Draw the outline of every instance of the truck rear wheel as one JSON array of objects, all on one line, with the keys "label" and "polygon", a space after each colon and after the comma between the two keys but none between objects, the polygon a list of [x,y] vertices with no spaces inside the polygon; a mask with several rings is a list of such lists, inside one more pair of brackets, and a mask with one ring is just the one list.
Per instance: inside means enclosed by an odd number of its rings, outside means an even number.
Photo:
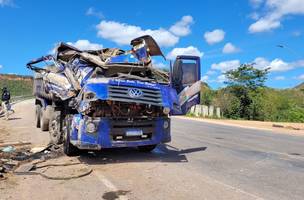
[{"label": "truck rear wheel", "polygon": [[75,156],[79,155],[80,150],[78,148],[71,144],[70,139],[70,135],[72,127],[71,126],[71,118],[68,116],[67,116],[64,122],[63,132],[64,136],[63,140],[63,145],[64,153],[68,156]]},{"label": "truck rear wheel", "polygon": [[46,106],[45,110],[43,109],[41,109],[40,120],[40,126],[42,131],[48,131],[49,129],[49,125],[50,117],[52,116],[53,112],[53,107],[48,105],[49,106]]},{"label": "truck rear wheel", "polygon": [[49,121],[49,126],[50,142],[53,144],[61,144],[62,142],[62,131],[60,129],[60,121],[61,113],[60,111],[55,111]]},{"label": "truck rear wheel", "polygon": [[40,128],[40,123],[41,111],[41,107],[39,104],[35,106],[35,123],[37,128]]},{"label": "truck rear wheel", "polygon": [[150,152],[155,149],[157,145],[148,145],[146,146],[138,146],[138,150],[142,152]]}]

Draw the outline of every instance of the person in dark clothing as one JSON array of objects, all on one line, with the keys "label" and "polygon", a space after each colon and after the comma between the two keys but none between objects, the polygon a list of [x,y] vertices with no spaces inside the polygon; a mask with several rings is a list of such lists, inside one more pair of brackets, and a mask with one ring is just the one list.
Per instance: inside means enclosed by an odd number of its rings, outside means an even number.
[{"label": "person in dark clothing", "polygon": [[1,105],[3,113],[8,121],[8,117],[10,108],[10,94],[9,90],[5,87],[2,89],[1,102],[2,100],[2,105]]},{"label": "person in dark clothing", "polygon": [[1,99],[3,102],[6,102],[10,100],[10,92],[9,91],[5,86],[2,90],[2,94]]}]

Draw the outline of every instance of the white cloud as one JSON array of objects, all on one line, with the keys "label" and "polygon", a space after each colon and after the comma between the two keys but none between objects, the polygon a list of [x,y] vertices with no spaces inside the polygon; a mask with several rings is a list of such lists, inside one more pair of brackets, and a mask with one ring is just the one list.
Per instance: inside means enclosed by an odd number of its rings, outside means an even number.
[{"label": "white cloud", "polygon": [[221,75],[219,75],[216,80],[216,82],[221,83],[225,83],[223,82],[227,81],[227,79],[225,75],[223,74]]},{"label": "white cloud", "polygon": [[240,51],[240,49],[235,46],[231,43],[226,43],[222,50],[223,53],[226,54],[236,53]]},{"label": "white cloud", "polygon": [[262,57],[258,57],[252,62],[254,63],[254,67],[258,69],[266,69],[270,64],[270,62],[266,59]]},{"label": "white cloud", "polygon": [[219,63],[215,63],[211,65],[211,69],[216,70],[220,70],[218,71],[224,72],[234,69],[238,68],[240,65],[241,64],[239,60],[230,60],[228,61],[224,61]]},{"label": "white cloud", "polygon": [[0,64],[0,69],[3,68],[2,64],[1,66]]},{"label": "white cloud", "polygon": [[89,42],[91,41],[85,40],[79,40],[73,43],[74,42],[67,42],[67,44],[71,45],[81,50],[96,50],[101,49],[104,47],[100,44],[94,43]]},{"label": "white cloud", "polygon": [[138,26],[129,25],[124,23],[114,22],[116,21],[107,21],[103,20],[97,26],[98,32],[98,36],[104,38],[104,39],[108,39],[120,45],[125,45],[129,44],[132,39],[145,35],[151,35],[157,41],[160,46],[167,46],[165,47],[174,46],[179,40],[179,38],[168,31],[162,28],[160,28],[156,30],[146,29],[148,30],[142,30],[142,28]]},{"label": "white cloud", "polygon": [[281,26],[281,25],[280,21],[269,18],[261,18],[256,22],[250,25],[249,30],[250,33],[255,33],[268,31],[277,28]]},{"label": "white cloud", "polygon": [[12,0],[0,0],[0,7],[9,6],[14,6],[14,4]]},{"label": "white cloud", "polygon": [[251,13],[247,16],[250,18],[254,20],[258,20],[260,17],[259,13],[255,12]]},{"label": "white cloud", "polygon": [[271,61],[269,61],[266,59],[262,57],[258,57],[252,62],[255,63],[255,67],[259,69],[263,69],[270,68],[270,71],[275,72],[279,72],[288,71],[294,69],[298,67],[304,67],[304,60],[300,60],[293,62],[286,62],[281,59],[277,58]]},{"label": "white cloud", "polygon": [[205,76],[201,77],[201,81],[206,82],[207,82],[209,78],[206,74]]},{"label": "white cloud", "polygon": [[173,46],[179,42],[179,36],[184,36],[188,35],[191,31],[190,26],[193,22],[193,18],[190,16],[183,16],[181,20],[176,23],[168,30],[163,28],[153,29],[147,29],[145,30],[138,26],[113,21],[109,21],[103,20],[96,26],[97,30],[98,30],[97,35],[102,38],[111,40],[119,45],[125,45],[129,44],[132,39],[145,35],[151,35],[157,42],[161,46],[165,47],[169,47]]},{"label": "white cloud", "polygon": [[192,16],[188,15],[187,16],[183,16],[181,20],[177,22],[172,26],[171,26],[169,30],[174,34],[177,36],[185,36],[191,33],[191,29],[190,28],[191,24],[193,24],[193,20]]},{"label": "white cloud", "polygon": [[260,18],[254,23],[250,25],[249,30],[250,33],[266,32],[280,27],[281,26],[281,22],[284,17],[290,15],[303,15],[304,13],[304,5],[303,0],[266,0],[265,5],[261,12],[266,11],[261,18]]},{"label": "white cloud", "polygon": [[[251,62],[249,63],[253,63],[255,68],[259,69],[263,69],[270,68],[270,72],[282,72],[291,70],[296,68],[303,67],[304,67],[304,60],[300,60],[292,62],[286,62],[281,59],[277,58],[271,61],[270,61],[265,58],[261,57],[257,57]],[[215,63],[211,65],[211,69],[214,70],[218,70],[222,72],[225,72],[234,69],[238,68],[241,64],[239,60],[227,60],[229,61],[224,61],[219,63]]]},{"label": "white cloud", "polygon": [[287,71],[292,69],[295,67],[290,63],[288,63],[280,59],[276,58],[277,59],[272,60],[269,65],[270,69],[270,71]]},{"label": "white cloud", "polygon": [[277,76],[273,79],[276,80],[285,80],[285,76]]},{"label": "white cloud", "polygon": [[297,77],[295,77],[299,80],[304,80],[304,74],[301,75]]},{"label": "white cloud", "polygon": [[223,39],[224,41],[225,33],[223,30],[219,29],[215,29],[215,30],[209,32],[205,32],[204,37],[207,43],[211,45],[217,43],[221,42]]},{"label": "white cloud", "polygon": [[175,56],[182,55],[189,55],[202,57],[205,54],[202,52],[198,50],[200,49],[196,49],[198,48],[191,46],[189,46],[185,48],[175,48],[171,51],[168,53],[166,57],[170,60],[173,60],[177,57]]},{"label": "white cloud", "polygon": [[94,16],[102,19],[103,17],[104,19],[104,16],[102,12],[98,11],[93,7],[91,7],[86,11],[86,15],[90,16]]},{"label": "white cloud", "polygon": [[206,73],[206,75],[213,75],[217,73],[217,72],[212,70],[208,70]]}]

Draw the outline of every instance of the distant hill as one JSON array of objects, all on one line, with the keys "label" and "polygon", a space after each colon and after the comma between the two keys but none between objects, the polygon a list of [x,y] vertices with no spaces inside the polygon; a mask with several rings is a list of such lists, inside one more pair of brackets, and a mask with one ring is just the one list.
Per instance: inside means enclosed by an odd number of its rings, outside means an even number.
[{"label": "distant hill", "polygon": [[296,89],[304,90],[304,82],[300,84],[293,88]]},{"label": "distant hill", "polygon": [[2,87],[7,87],[10,91],[12,96],[21,96],[30,95],[32,94],[33,78],[32,76],[27,76],[12,74],[0,74],[0,89],[4,88]]}]

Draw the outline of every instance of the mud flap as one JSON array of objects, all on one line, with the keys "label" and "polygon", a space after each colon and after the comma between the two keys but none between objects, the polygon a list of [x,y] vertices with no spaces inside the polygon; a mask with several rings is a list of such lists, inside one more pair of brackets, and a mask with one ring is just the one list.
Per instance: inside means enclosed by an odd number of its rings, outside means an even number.
[{"label": "mud flap", "polygon": [[193,105],[200,104],[200,97],[201,85],[200,76],[201,78],[200,71],[200,58],[195,56],[177,56],[172,71],[171,81],[172,83],[172,87],[176,89],[178,96],[178,105],[175,105],[173,110],[171,111],[171,115],[185,115]]}]

